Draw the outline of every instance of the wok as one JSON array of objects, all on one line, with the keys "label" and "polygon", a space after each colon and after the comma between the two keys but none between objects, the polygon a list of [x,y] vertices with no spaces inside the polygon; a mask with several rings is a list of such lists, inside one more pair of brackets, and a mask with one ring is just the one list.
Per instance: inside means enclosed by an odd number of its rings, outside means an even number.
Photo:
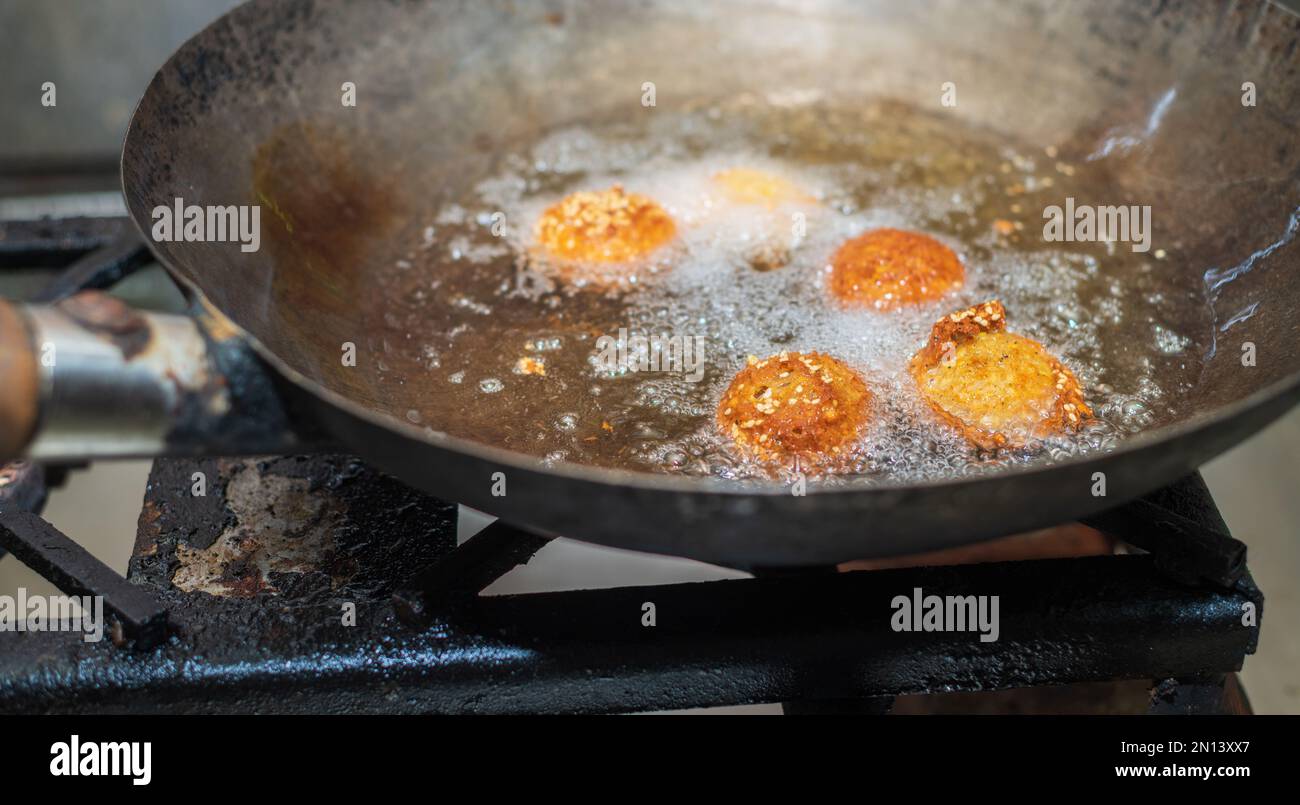
[{"label": "wok", "polygon": [[[322,431],[352,452],[422,489],[536,531],[740,567],[819,564],[939,549],[1074,519],[1121,503],[1181,477],[1280,416],[1300,399],[1300,249],[1293,243],[1299,200],[1300,21],[1267,2],[962,1],[842,2],[620,0],[595,4],[480,2],[350,3],[254,0],[223,17],[180,48],[149,85],[130,125],[121,164],[130,214],[148,238],[153,207],[174,202],[261,204],[288,225],[251,255],[228,243],[153,242],[159,260],[194,294],[206,360],[226,375],[224,391],[245,400],[254,386],[270,428],[205,435],[203,451],[293,447],[284,433]],[[340,343],[354,341],[364,358],[388,289],[372,280],[424,226],[430,210],[489,172],[500,151],[565,126],[641,112],[641,87],[653,80],[661,108],[741,95],[818,90],[844,100],[936,98],[945,82],[956,81],[961,95],[951,113],[964,123],[1007,133],[1033,147],[1070,143],[1086,152],[1118,143],[1116,187],[1155,209],[1162,242],[1178,245],[1175,257],[1161,264],[1200,311],[1195,342],[1205,348],[1198,378],[1145,429],[1101,453],[1029,462],[986,473],[909,484],[888,479],[867,485],[810,483],[802,496],[781,483],[690,477],[547,460],[456,429],[467,413],[452,408],[413,424],[390,384],[340,364]],[[186,427],[172,427],[161,445],[118,443],[113,453],[189,451],[205,412],[186,411]],[[231,345],[254,350],[273,384],[228,353]],[[121,340],[119,330],[83,305],[80,317]],[[29,454],[47,458],[60,452],[43,431]],[[12,377],[42,370],[11,354]],[[80,438],[62,452],[95,453],[93,438]],[[344,81],[356,85],[356,107],[339,102]],[[6,415],[15,424],[28,409],[10,400]],[[1255,106],[1243,106],[1244,82],[1255,86]],[[61,399],[46,380],[43,407]],[[1242,345],[1250,343],[1257,359],[1245,366]],[[97,378],[103,399],[114,380]],[[45,431],[61,418],[45,412]]]}]

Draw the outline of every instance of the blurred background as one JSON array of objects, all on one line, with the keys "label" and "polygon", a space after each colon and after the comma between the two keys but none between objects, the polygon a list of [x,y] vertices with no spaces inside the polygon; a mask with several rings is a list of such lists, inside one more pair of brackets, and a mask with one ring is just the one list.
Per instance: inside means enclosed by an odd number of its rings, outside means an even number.
[{"label": "blurred background", "polygon": [[[0,7],[4,45],[0,55],[0,222],[53,215],[122,215],[117,164],[123,133],[135,104],[157,67],[189,36],[236,3],[228,0],[4,0]],[[1298,410],[1204,468],[1203,473],[1234,535],[1248,544],[1250,569],[1268,599],[1259,652],[1247,660],[1242,677],[1257,713],[1300,713],[1300,548],[1300,414]],[[49,520],[119,572],[126,572],[150,462],[99,464],[73,473],[64,487],[54,492],[45,513]],[[644,556],[557,539],[529,564],[499,581],[488,592],[501,593],[703,580],[744,575],[683,560]],[[180,299],[160,268],[154,266],[131,277],[114,292],[135,305],[174,310]],[[50,586],[11,557],[0,559],[0,595],[25,587],[32,593],[53,593]],[[50,275],[34,267],[0,270],[0,295],[20,299],[35,291]],[[472,514],[462,519],[462,540],[487,519]],[[51,107],[41,105],[42,85],[54,83],[57,103]],[[776,705],[749,709],[780,711]]]}]

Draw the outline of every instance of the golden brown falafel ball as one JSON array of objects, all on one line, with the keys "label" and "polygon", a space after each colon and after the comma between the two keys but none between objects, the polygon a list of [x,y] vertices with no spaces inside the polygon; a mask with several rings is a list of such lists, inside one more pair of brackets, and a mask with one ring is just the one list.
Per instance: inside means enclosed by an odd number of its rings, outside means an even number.
[{"label": "golden brown falafel ball", "polygon": [[1005,332],[1006,312],[996,299],[950,315],[935,324],[928,343],[912,359],[908,368],[923,397],[943,419],[960,431],[971,442],[984,449],[1024,446],[1036,439],[1080,427],[1092,414],[1074,374],[1035,340]]},{"label": "golden brown falafel ball", "polygon": [[833,295],[846,305],[885,311],[935,300],[963,284],[965,271],[956,254],[944,244],[924,234],[889,228],[883,228],[867,232],[842,244],[831,259],[830,289]]},{"label": "golden brown falafel ball", "polygon": [[751,168],[735,167],[714,174],[712,178],[721,188],[726,198],[733,203],[738,204],[765,206],[770,209],[784,203],[793,202],[807,203],[814,201],[813,197],[804,192],[793,183],[782,177]]},{"label": "golden brown falafel ball", "polygon": [[653,199],[634,193],[626,193],[619,184],[607,190],[594,192],[584,191],[572,193],[545,210],[536,223],[534,231],[536,242],[549,256],[572,261],[612,263],[624,262],[645,256],[672,240],[676,233],[676,226],[670,215]]},{"label": "golden brown falafel ball", "polygon": [[833,357],[818,352],[804,353],[782,353],[763,360],[750,356],[748,365],[736,375],[719,403],[717,418],[722,430],[739,444],[765,460],[797,456],[817,462],[836,455],[857,436],[868,420],[871,395],[865,383],[857,373]]}]

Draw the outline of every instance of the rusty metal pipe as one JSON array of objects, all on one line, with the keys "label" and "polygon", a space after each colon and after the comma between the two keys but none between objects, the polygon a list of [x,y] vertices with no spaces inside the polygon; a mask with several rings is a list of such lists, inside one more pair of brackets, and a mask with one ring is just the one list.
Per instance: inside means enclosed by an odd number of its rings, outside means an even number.
[{"label": "rusty metal pipe", "polygon": [[311,448],[292,427],[269,378],[256,371],[234,383],[227,373],[227,365],[253,362],[240,338],[213,338],[203,325],[203,317],[139,312],[115,298],[99,292],[85,292],[53,305],[0,306],[0,338],[5,345],[0,362],[0,423],[4,423],[0,458],[24,457],[41,462],[62,463],[106,458],[273,453]]}]

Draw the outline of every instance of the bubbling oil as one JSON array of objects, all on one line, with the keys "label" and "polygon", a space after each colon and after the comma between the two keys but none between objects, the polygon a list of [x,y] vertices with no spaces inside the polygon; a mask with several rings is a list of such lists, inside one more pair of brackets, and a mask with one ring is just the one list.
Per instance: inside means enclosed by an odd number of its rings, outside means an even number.
[{"label": "bubbling oil", "polygon": [[[1018,462],[1048,462],[1111,448],[1129,435],[1176,418],[1197,375],[1207,332],[1202,309],[1148,253],[1133,253],[1126,244],[1043,242],[1043,209],[1068,197],[1106,201],[1110,184],[1104,168],[1068,154],[1021,147],[997,133],[963,128],[951,119],[887,101],[850,107],[775,105],[748,96],[679,113],[656,110],[638,122],[562,129],[504,154],[470,191],[433,213],[407,255],[381,277],[385,306],[371,338],[381,355],[376,383],[408,420],[435,430],[544,457],[547,461],[734,479],[789,477],[801,468],[756,463],[721,434],[714,420],[717,400],[748,358],[786,351],[826,351],[860,372],[874,394],[870,425],[825,483],[905,483],[988,472]],[[993,297],[1004,301],[1009,330],[1041,341],[1076,373],[1097,418],[1077,433],[1057,436],[1025,449],[981,453],[936,418],[920,397],[905,369],[937,318]],[[549,263],[533,243],[532,226],[544,209],[574,190],[605,190],[615,184],[658,201],[678,223],[676,242],[602,280]],[[924,232],[952,247],[967,268],[965,285],[933,303],[889,312],[843,308],[828,295],[829,256],[847,239],[882,225]],[[704,349],[696,373],[683,364],[645,372],[599,359],[619,335],[687,339]],[[758,171],[799,192],[769,204],[737,204],[714,178],[734,167]]]}]

